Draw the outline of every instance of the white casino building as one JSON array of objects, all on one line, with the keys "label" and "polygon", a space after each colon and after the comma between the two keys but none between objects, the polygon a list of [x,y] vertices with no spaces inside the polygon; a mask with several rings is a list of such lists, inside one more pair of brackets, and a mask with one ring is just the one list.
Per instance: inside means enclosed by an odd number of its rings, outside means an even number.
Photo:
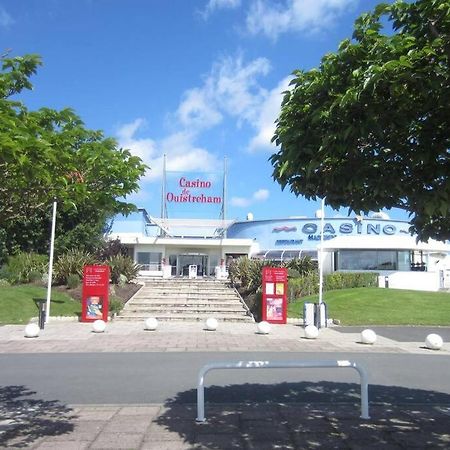
[{"label": "white casino building", "polygon": [[[226,220],[154,218],[144,208],[128,217],[116,216],[109,238],[117,238],[128,247],[130,256],[142,267],[142,276],[166,277],[187,276],[226,278],[226,266],[231,259],[244,255],[253,258],[262,258],[274,260],[283,260],[309,255],[316,260],[320,254],[321,234],[323,225],[323,250],[322,257],[324,273],[339,271],[373,271],[380,274],[379,283],[381,287],[436,291],[450,288],[450,244],[431,240],[427,243],[417,242],[415,237],[408,233],[409,224],[404,221],[391,220],[385,214],[375,214],[371,217],[329,218],[309,218],[299,217],[279,219],[236,221]],[[219,202],[220,196],[197,195],[191,191],[182,193],[177,200],[183,202]]]}]

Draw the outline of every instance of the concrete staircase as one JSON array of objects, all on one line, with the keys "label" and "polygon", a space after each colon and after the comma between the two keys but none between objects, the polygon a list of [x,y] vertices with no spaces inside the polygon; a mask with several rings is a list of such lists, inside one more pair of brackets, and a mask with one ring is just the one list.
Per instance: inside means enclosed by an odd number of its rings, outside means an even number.
[{"label": "concrete staircase", "polygon": [[142,279],[138,281],[146,283],[132,299],[128,301],[121,313],[117,316],[115,320],[140,321],[150,317],[154,317],[161,321],[175,320],[182,321],[203,321],[210,317],[215,317],[218,321],[247,322],[253,322],[254,320],[234,288],[230,286],[228,282],[211,279],[187,279],[183,278],[165,279]]}]

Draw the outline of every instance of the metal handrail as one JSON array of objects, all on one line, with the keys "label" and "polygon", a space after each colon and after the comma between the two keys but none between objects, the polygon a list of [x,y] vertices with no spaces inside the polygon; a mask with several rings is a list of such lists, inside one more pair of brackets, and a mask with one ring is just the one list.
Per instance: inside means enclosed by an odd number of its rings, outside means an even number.
[{"label": "metal handrail", "polygon": [[266,361],[234,361],[211,363],[206,365],[201,368],[198,376],[197,399],[197,422],[203,422],[206,420],[205,415],[205,408],[204,403],[205,399],[204,390],[204,379],[206,374],[211,370],[226,369],[243,369],[296,368],[351,368],[356,370],[360,376],[361,404],[361,414],[360,418],[369,420],[368,379],[365,369],[356,363],[348,360],[328,360],[326,361],[278,361],[274,362]]}]

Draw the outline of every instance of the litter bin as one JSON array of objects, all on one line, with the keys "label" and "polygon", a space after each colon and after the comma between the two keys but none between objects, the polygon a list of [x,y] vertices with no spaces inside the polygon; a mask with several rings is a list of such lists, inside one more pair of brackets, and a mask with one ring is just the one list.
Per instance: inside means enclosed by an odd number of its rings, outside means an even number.
[{"label": "litter bin", "polygon": [[314,325],[315,323],[315,308],[314,303],[304,303],[303,311],[304,325],[305,327],[309,325]]},{"label": "litter bin", "polygon": [[327,320],[328,316],[327,311],[327,306],[325,302],[321,302],[323,303],[314,303],[314,322],[315,326],[319,329],[323,327],[327,327]]},{"label": "litter bin", "polygon": [[38,300],[35,300],[36,304],[38,308],[38,316],[39,328],[43,330],[45,326],[46,312],[46,300],[40,300],[42,299]]}]

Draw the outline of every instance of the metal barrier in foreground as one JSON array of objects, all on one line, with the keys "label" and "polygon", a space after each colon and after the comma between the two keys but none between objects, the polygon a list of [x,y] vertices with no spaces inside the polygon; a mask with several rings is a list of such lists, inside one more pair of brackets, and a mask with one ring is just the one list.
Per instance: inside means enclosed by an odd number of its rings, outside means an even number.
[{"label": "metal barrier in foreground", "polygon": [[354,362],[346,360],[329,360],[327,361],[277,361],[273,362],[267,361],[234,361],[213,363],[205,365],[201,368],[198,376],[197,399],[197,422],[203,422],[207,419],[205,418],[204,393],[204,379],[206,374],[211,370],[228,369],[268,369],[273,368],[277,369],[284,368],[351,368],[356,370],[360,376],[361,402],[361,414],[360,418],[365,419],[369,419],[368,393],[368,381],[366,372],[364,368]]}]

